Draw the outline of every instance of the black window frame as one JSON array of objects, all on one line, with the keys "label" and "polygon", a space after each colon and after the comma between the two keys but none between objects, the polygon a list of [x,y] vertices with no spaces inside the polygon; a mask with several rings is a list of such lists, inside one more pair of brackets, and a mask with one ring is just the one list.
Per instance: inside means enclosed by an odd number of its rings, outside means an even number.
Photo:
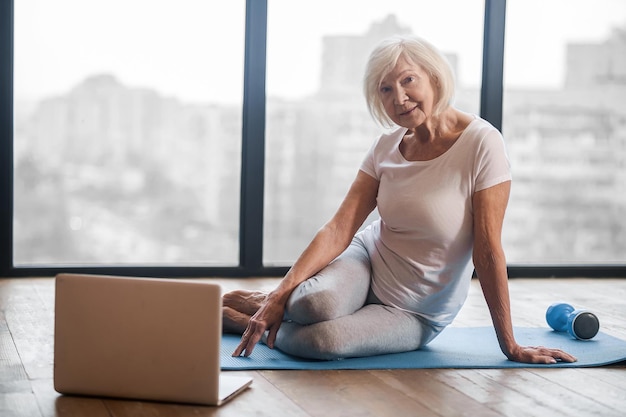
[{"label": "black window frame", "polygon": [[[263,231],[266,98],[265,94],[267,15],[268,0],[246,0],[243,116],[241,165],[239,265],[230,267],[200,266],[126,266],[105,265],[91,266],[57,265],[45,267],[17,266],[13,265],[13,184],[14,172],[13,149],[13,102],[14,1],[0,1],[0,277],[53,276],[61,272],[66,272],[165,277],[260,277],[283,276],[290,267],[270,267],[263,265]],[[506,0],[485,0],[484,20],[483,61],[480,115],[499,129],[502,125],[503,78],[504,45],[506,14]],[[587,264],[583,265],[508,265],[509,277],[626,277],[626,265],[600,265]]]}]

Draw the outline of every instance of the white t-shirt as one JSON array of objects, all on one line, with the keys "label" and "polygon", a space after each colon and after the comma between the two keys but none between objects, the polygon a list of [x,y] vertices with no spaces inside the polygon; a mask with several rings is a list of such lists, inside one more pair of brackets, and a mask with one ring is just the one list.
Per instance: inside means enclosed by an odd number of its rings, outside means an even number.
[{"label": "white t-shirt", "polygon": [[384,304],[420,315],[435,326],[445,326],[452,322],[467,297],[473,266],[471,259],[473,244],[473,220],[472,197],[474,193],[511,179],[510,167],[501,133],[485,120],[476,117],[447,151],[435,159],[424,161],[407,161],[400,152],[399,145],[407,129],[401,128],[380,137],[373,145],[362,163],[361,170],[380,181],[377,202],[380,218],[359,233],[370,256],[372,267],[372,290]]}]

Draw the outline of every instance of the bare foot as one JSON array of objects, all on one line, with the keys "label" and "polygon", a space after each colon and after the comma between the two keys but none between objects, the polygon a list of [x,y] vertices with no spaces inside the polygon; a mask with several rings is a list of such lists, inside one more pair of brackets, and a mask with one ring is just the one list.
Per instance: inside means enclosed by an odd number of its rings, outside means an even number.
[{"label": "bare foot", "polygon": [[259,309],[267,297],[267,294],[259,291],[239,290],[234,290],[223,295],[223,306],[228,307],[249,316],[254,315]]},{"label": "bare foot", "polygon": [[222,332],[225,333],[243,334],[246,329],[251,316],[240,312],[232,308],[226,306],[222,308],[222,318],[223,322],[222,327]]}]

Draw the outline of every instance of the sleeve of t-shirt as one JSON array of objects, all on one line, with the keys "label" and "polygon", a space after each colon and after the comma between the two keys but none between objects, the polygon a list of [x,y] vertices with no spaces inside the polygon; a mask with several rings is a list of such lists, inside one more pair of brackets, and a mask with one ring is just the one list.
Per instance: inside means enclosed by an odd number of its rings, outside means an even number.
[{"label": "sleeve of t-shirt", "polygon": [[380,180],[379,176],[376,169],[375,154],[375,148],[379,142],[380,138],[374,141],[374,142],[365,156],[359,169],[377,180]]},{"label": "sleeve of t-shirt", "polygon": [[509,159],[507,155],[503,138],[499,131],[492,127],[484,136],[480,143],[476,157],[475,191],[479,191],[496,185],[512,179]]}]

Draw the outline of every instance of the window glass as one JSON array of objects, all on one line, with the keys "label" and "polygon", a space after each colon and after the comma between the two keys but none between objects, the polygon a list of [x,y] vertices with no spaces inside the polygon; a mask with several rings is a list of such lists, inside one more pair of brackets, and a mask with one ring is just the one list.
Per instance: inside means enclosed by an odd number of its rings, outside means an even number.
[{"label": "window glass", "polygon": [[600,0],[592,2],[581,0],[508,0],[507,5],[505,60],[505,87],[503,113],[503,132],[511,160],[513,175],[512,193],[505,223],[504,242],[509,263],[524,264],[597,264],[624,263],[626,252],[626,79],[626,3],[622,0]]},{"label": "window glass", "polygon": [[287,264],[294,261],[316,232],[334,213],[356,175],[365,153],[383,130],[373,122],[367,110],[361,87],[365,63],[372,48],[384,38],[398,34],[414,34],[427,39],[445,53],[455,70],[457,81],[456,106],[468,112],[479,113],[479,89],[481,78],[484,4],[482,0],[446,0],[442,1],[390,0],[383,2],[372,0],[357,0],[296,2],[289,0],[270,0],[268,4],[268,30],[266,156],[264,240],[264,263],[269,264]]},{"label": "window glass", "polygon": [[238,264],[238,249],[240,158],[245,1],[209,2],[202,0],[90,0],[15,0],[14,262],[17,266],[71,264]]}]

